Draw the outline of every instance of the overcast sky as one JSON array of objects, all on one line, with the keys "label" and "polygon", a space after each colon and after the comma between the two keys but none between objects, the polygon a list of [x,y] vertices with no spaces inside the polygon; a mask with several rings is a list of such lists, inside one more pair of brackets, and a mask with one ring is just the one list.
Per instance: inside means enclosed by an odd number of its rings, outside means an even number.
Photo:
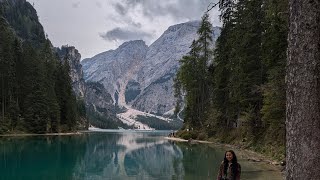
[{"label": "overcast sky", "polygon": [[[218,0],[26,0],[35,5],[34,6],[38,13],[40,21],[54,46],[58,47],[68,44],[76,47],[82,55],[82,59],[87,58],[108,50],[116,48],[124,42],[130,40],[142,39],[149,45],[153,42],[170,26],[176,24],[193,20],[199,20],[207,8],[209,4]],[[220,25],[217,7],[210,11],[211,21],[215,27]]]}]

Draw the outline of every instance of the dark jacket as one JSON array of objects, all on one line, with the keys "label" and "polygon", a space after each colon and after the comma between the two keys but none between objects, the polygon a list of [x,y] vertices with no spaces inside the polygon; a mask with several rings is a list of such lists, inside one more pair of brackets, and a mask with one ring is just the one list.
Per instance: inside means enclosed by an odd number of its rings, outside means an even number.
[{"label": "dark jacket", "polygon": [[219,171],[217,178],[217,180],[222,180],[224,178],[228,180],[240,180],[241,168],[240,164],[238,162],[236,167],[238,168],[237,174],[233,174],[233,171],[231,169],[231,165],[227,170],[227,174],[224,173],[224,162],[223,160],[220,166]]}]

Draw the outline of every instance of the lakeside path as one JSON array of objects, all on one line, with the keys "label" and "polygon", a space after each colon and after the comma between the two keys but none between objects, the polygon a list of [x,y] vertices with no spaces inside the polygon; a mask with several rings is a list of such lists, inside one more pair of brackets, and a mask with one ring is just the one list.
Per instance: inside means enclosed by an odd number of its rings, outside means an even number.
[{"label": "lakeside path", "polygon": [[32,136],[65,136],[76,135],[80,135],[84,133],[81,132],[72,132],[68,133],[53,133],[37,134],[27,133],[11,134],[1,134],[0,137],[17,137]]}]

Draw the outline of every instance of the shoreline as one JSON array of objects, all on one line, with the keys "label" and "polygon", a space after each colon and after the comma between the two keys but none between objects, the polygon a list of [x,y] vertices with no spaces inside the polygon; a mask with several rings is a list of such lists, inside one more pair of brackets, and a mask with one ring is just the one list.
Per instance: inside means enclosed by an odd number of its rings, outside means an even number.
[{"label": "shoreline", "polygon": [[[199,143],[203,144],[207,144],[211,145],[225,149],[229,148],[230,149],[234,149],[240,152],[240,154],[242,157],[242,159],[247,159],[248,161],[259,162],[264,162],[268,164],[273,165],[277,167],[279,167],[280,171],[283,166],[281,166],[279,161],[274,160],[262,154],[248,149],[240,148],[238,146],[229,144],[225,144],[217,142],[210,141],[196,140],[195,139],[187,140],[181,138],[175,137],[165,137],[163,138],[171,141],[182,142],[186,142],[192,144],[199,144]],[[86,132],[93,132],[89,130],[86,131],[82,131],[63,133],[49,133],[41,134],[27,133],[7,134],[0,134],[0,138],[3,137],[19,137],[40,136],[63,136],[80,135],[84,134]]]},{"label": "shoreline", "polygon": [[[181,139],[183,138],[171,137],[165,137],[165,139],[179,142],[189,142],[189,140]],[[214,144],[214,142],[207,141],[197,140],[192,139],[190,142],[192,144],[202,143],[203,144]]]},{"label": "shoreline", "polygon": [[26,133],[10,134],[1,134],[0,137],[18,137],[33,136],[63,136],[76,135],[80,135],[84,133],[81,132],[71,132],[67,133],[46,133],[42,134]]},{"label": "shoreline", "polygon": [[[220,148],[224,150],[232,149],[232,150],[236,151],[237,156],[243,161],[246,161],[254,163],[258,163],[262,165],[266,165],[281,174],[282,177],[284,177],[284,172],[285,166],[280,165],[280,162],[278,161],[273,160],[273,159],[262,154],[251,150],[242,148],[238,146],[230,144],[225,144],[214,141],[206,141],[190,139],[191,140],[186,140],[181,138],[175,137],[162,137],[165,139],[170,141],[181,142],[186,142],[192,145],[197,144],[208,144],[209,147],[214,148]],[[85,131],[80,131],[64,133],[50,133],[40,134],[26,133],[8,134],[4,134],[0,135],[0,138],[8,138],[12,137],[13,138],[22,137],[49,136],[65,136],[82,135],[86,133],[87,132],[93,132],[92,131]]]},{"label": "shoreline", "polygon": [[286,166],[281,166],[279,161],[274,160],[260,153],[250,150],[242,148],[237,147],[239,146],[229,144],[225,144],[217,142],[208,141],[194,140],[193,139],[189,142],[190,141],[181,138],[173,137],[165,137],[165,139],[174,141],[179,142],[188,142],[191,144],[199,144],[199,143],[203,144],[207,144],[224,149],[232,149],[237,151],[237,156],[241,157],[241,159],[253,162],[262,163],[264,163],[272,166],[278,170],[281,174],[283,174],[283,170],[285,167]]}]

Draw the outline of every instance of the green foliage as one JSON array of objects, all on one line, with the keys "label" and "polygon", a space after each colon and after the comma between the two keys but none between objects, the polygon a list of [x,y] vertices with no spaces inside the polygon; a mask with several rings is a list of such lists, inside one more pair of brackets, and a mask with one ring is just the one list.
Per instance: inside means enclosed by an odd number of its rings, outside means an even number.
[{"label": "green foliage", "polygon": [[149,117],[138,115],[136,119],[138,121],[144,123],[142,124],[147,124],[149,127],[154,128],[158,130],[177,130],[181,128],[183,123],[182,121],[178,120],[174,120],[169,122],[161,120],[155,117]]},{"label": "green foliage", "polygon": [[10,120],[7,118],[2,119],[1,117],[0,126],[0,134],[2,134],[10,132]]},{"label": "green foliage", "polygon": [[[199,33],[199,40],[193,42],[189,54],[180,60],[181,64],[175,83],[176,96],[181,97],[182,92],[186,94],[185,99],[186,108],[184,129],[192,127],[195,131],[180,131],[180,136],[184,138],[198,138],[213,137],[227,143],[239,143],[246,147],[251,147],[258,151],[277,157],[283,157],[285,144],[285,74],[287,39],[288,26],[287,1],[273,0],[254,0],[250,1],[242,0],[237,1],[231,0],[220,0],[221,19],[223,23],[221,34],[216,43],[213,64],[209,66],[208,71],[203,71],[199,63],[206,47],[197,45],[202,37]],[[199,108],[203,104],[199,100],[203,91],[200,85],[202,81],[206,83],[206,88],[209,89],[207,98],[210,99],[209,103],[205,103],[206,109]],[[181,103],[177,101],[177,106],[179,109]],[[203,118],[197,119],[201,113]],[[198,132],[198,136],[192,134]],[[202,22],[202,27],[206,23]]]},{"label": "green foliage", "polygon": [[100,108],[97,112],[93,106],[91,106],[87,108],[87,110],[86,114],[90,124],[96,127],[98,127],[104,129],[118,129],[118,127],[121,127],[125,129],[131,129],[134,127],[129,126],[118,119],[115,115],[105,111],[101,109]]},{"label": "green foliage", "polygon": [[200,132],[197,137],[196,139],[202,140],[206,140],[208,137],[207,133],[205,132]]},{"label": "green foliage", "polygon": [[76,119],[79,118],[77,112],[77,103],[76,98],[72,90],[71,81],[71,79],[69,75],[70,68],[67,60],[65,58],[64,62],[60,62],[57,69],[56,74],[56,78],[55,89],[60,109],[60,124],[64,126],[66,130],[70,131],[74,130]]},{"label": "green foliage", "polygon": [[18,1],[4,1],[0,3],[0,7],[2,10],[2,14],[4,18],[8,21],[10,25],[15,31],[18,36],[32,44],[34,47],[39,48],[45,43],[45,34],[43,28],[38,19],[37,13],[30,3],[25,0],[20,0]]},{"label": "green foliage", "polygon": [[78,99],[77,102],[77,112],[78,112],[80,117],[85,117],[86,115],[86,108],[84,99]]},{"label": "green foliage", "polygon": [[140,94],[141,90],[140,89],[134,90],[136,89],[126,89],[125,94],[125,99],[126,103],[131,102],[133,100]]},{"label": "green foliage", "polygon": [[285,13],[287,10],[287,0],[283,1],[275,1],[267,0],[265,7],[265,17],[266,21],[265,26],[266,31],[263,40],[263,52],[262,56],[267,68],[267,77],[268,81],[263,87],[263,106],[261,110],[263,123],[265,124],[266,130],[265,129],[266,139],[267,143],[271,143],[267,140],[271,139],[275,140],[276,144],[284,146],[285,142],[285,120],[286,104],[285,106],[286,99],[285,74],[286,58],[287,38],[288,26],[287,17]]},{"label": "green foliage", "polygon": [[178,136],[186,140],[193,139],[197,139],[199,132],[200,131],[188,130],[181,130],[183,131],[179,131],[177,134],[177,136]]},{"label": "green foliage", "polygon": [[177,77],[173,79],[174,83],[174,97],[177,99],[174,111],[174,116],[177,116],[180,111],[181,111],[182,97],[182,91],[181,93],[182,89],[181,84],[178,78]]},{"label": "green foliage", "polygon": [[67,62],[62,63],[53,53],[51,42],[47,39],[45,39],[42,27],[38,21],[36,12],[30,4],[23,0],[14,2],[10,1],[5,1],[0,3],[3,16],[0,17],[0,66],[0,104],[1,110],[0,127],[1,125],[0,133],[20,132],[43,133],[52,132],[71,131],[77,129],[77,122],[80,118],[85,116],[85,111],[81,105],[77,110],[77,102],[72,90],[68,64]]},{"label": "green foliage", "polygon": [[[199,38],[192,43],[190,52],[180,60],[181,67],[178,71],[175,79],[175,83],[174,87],[176,88],[175,93],[177,97],[181,96],[181,90],[185,95],[185,122],[195,126],[203,126],[205,120],[208,114],[209,96],[209,87],[208,83],[209,75],[209,70],[208,65],[212,57],[212,51],[210,47],[212,43],[212,26],[209,20],[209,15],[205,14],[202,18],[202,22],[198,31]],[[181,97],[177,103],[177,107],[179,108],[181,99]]]}]

